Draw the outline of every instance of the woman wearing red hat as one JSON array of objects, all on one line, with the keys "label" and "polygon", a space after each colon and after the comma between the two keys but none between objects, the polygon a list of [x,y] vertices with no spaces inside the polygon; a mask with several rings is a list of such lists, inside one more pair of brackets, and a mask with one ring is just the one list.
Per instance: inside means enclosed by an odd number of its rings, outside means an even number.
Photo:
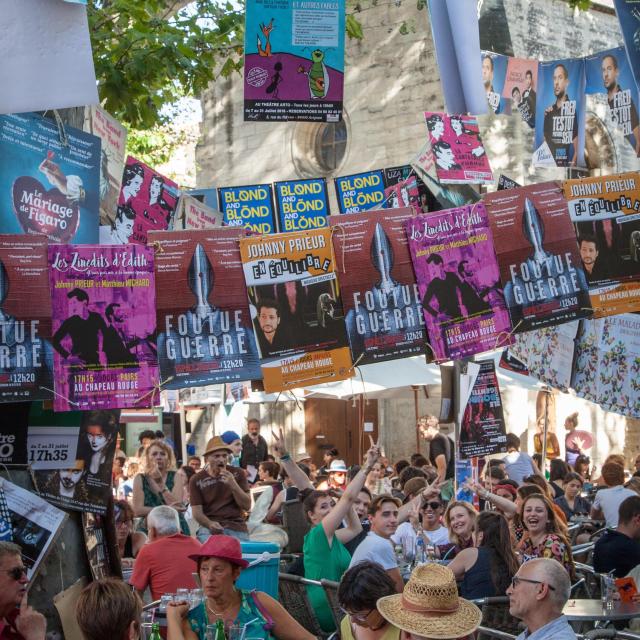
[{"label": "woman wearing red hat", "polygon": [[186,603],[173,604],[167,609],[168,640],[205,640],[207,625],[213,625],[220,619],[227,626],[245,626],[244,637],[253,639],[312,640],[316,638],[299,625],[278,602],[263,592],[242,590],[234,587],[242,569],[248,567],[248,562],[243,559],[240,542],[231,536],[215,535],[208,539],[197,554],[188,557],[197,562],[199,578],[207,600],[190,610]]}]

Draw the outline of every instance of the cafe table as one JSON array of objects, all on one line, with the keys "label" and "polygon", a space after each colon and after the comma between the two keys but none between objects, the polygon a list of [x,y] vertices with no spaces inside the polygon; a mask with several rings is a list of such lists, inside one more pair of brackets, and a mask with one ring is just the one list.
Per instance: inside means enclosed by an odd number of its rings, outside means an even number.
[{"label": "cafe table", "polygon": [[618,600],[614,600],[611,607],[605,607],[600,599],[570,599],[563,609],[563,613],[569,621],[585,623],[587,622],[622,621],[631,619],[636,617],[640,617],[640,603],[624,603]]}]

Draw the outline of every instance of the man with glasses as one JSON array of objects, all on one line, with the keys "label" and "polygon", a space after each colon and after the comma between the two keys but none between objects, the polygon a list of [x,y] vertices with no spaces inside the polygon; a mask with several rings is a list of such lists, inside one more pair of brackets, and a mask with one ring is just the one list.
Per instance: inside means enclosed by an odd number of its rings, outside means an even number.
[{"label": "man with glasses", "polygon": [[521,620],[525,626],[525,631],[515,640],[575,640],[576,636],[562,612],[570,595],[570,578],[563,566],[554,559],[538,558],[527,562],[520,567],[507,590],[510,606],[509,610],[511,615]]},{"label": "man with glasses", "polygon": [[0,542],[0,640],[44,640],[46,632],[46,621],[44,616],[28,606],[26,592],[29,581],[21,555],[21,550],[19,546],[10,542]]}]

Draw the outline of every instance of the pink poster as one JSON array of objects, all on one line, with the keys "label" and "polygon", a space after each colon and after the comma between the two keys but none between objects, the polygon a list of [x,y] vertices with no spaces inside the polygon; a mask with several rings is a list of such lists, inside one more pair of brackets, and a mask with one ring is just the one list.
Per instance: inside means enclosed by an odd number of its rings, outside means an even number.
[{"label": "pink poster", "polygon": [[518,110],[523,120],[532,128],[535,127],[536,98],[538,71],[538,61],[533,59],[509,58],[502,96],[512,101],[512,110]]},{"label": "pink poster", "polygon": [[481,139],[476,116],[456,115],[450,115],[445,113],[425,112],[424,116],[427,124],[429,140],[433,154],[438,180],[444,184],[460,184],[464,183],[481,184],[491,184],[494,180],[487,156]]},{"label": "pink poster", "polygon": [[118,246],[86,245],[49,245],[49,274],[51,293],[53,346],[54,352],[54,411],[122,408],[152,405],[151,393],[158,380],[156,339],[155,287],[153,249],[136,245]]}]

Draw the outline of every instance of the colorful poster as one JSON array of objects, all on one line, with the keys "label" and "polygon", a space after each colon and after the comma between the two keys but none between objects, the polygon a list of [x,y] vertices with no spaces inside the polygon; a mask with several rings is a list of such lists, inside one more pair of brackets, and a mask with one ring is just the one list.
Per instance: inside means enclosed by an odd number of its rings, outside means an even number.
[{"label": "colorful poster", "polygon": [[538,74],[538,93],[541,101],[536,109],[534,166],[584,167],[585,109],[584,88],[585,84],[584,71],[584,59],[566,59],[540,63]]},{"label": "colorful poster", "polygon": [[85,130],[100,138],[101,142],[99,195],[100,199],[100,210],[99,225],[104,226],[112,226],[115,221],[119,196],[121,188],[124,165],[127,136],[127,129],[108,113],[96,104],[85,108]]},{"label": "colorful poster", "polygon": [[362,364],[400,358],[425,352],[426,334],[420,296],[413,269],[404,224],[413,215],[412,208],[366,212],[356,216],[331,216],[328,221],[334,226],[333,242],[342,293],[346,324],[353,361]]},{"label": "colorful poster", "polygon": [[265,392],[285,390],[299,386],[346,379],[353,375],[341,297],[332,247],[330,228],[260,237],[248,237],[240,240],[240,249],[255,334],[260,353]]},{"label": "colorful poster", "polygon": [[275,233],[274,215],[271,184],[261,184],[238,187],[226,187],[218,189],[218,198],[219,210],[223,215],[224,224],[228,226],[242,226],[260,234]]},{"label": "colorful poster", "polygon": [[489,214],[505,297],[514,331],[522,332],[583,318],[592,315],[587,283],[561,187],[555,181],[486,194],[484,201]]},{"label": "colorful poster", "polygon": [[54,411],[121,408],[150,405],[150,395],[158,381],[156,342],[155,289],[153,266],[153,249],[134,245],[122,246],[87,245],[80,247],[64,245],[49,245],[49,269],[51,293],[55,382]]},{"label": "colorful poster", "polygon": [[0,115],[0,223],[3,233],[44,234],[51,242],[70,243],[96,243],[98,238],[100,167],[101,143],[98,137],[68,126],[60,131],[57,125],[35,114]]},{"label": "colorful poster", "polygon": [[640,87],[640,37],[637,32],[640,28],[640,7],[637,0],[614,0],[615,11],[619,21],[624,41],[627,58],[632,71],[636,87]]},{"label": "colorful poster", "polygon": [[[29,440],[39,442],[42,446],[34,450],[36,466],[33,473],[35,486],[39,494],[53,504],[69,510],[94,512],[102,514],[106,513],[111,493],[113,459],[115,454],[119,415],[118,411],[107,411],[74,412],[76,426],[29,427]],[[45,448],[43,429],[47,429],[51,446]],[[49,456],[52,460],[47,460],[36,452],[59,454]],[[65,464],[53,458],[60,458],[67,454]],[[72,443],[73,447],[67,446]]]},{"label": "colorful poster", "polygon": [[637,171],[601,177],[564,181],[564,192],[574,226],[584,270],[589,286],[591,301],[596,317],[640,311],[640,176]]},{"label": "colorful poster", "polygon": [[111,226],[102,226],[100,230],[100,243],[105,245],[138,244],[146,244],[148,232],[154,230],[165,230],[174,227],[174,217],[180,193],[176,183],[158,173],[140,161],[128,155],[125,166],[115,219]]},{"label": "colorful poster", "polygon": [[509,343],[510,322],[504,299],[487,213],[483,203],[412,217],[406,221],[405,226],[417,281],[430,345],[437,361],[463,358]]},{"label": "colorful poster", "polygon": [[194,229],[198,230],[207,229],[213,229],[222,225],[222,215],[193,196],[183,193],[179,199],[176,212],[175,229]]},{"label": "colorful poster", "polygon": [[422,213],[429,210],[429,191],[414,171],[411,165],[402,165],[383,169],[383,174],[385,189],[384,191],[385,197],[383,205],[378,208],[388,208],[393,209],[397,208],[412,207],[415,213]]},{"label": "colorful poster", "polygon": [[47,242],[45,236],[27,235],[2,235],[0,237],[0,402],[13,402],[48,399],[52,397],[53,381],[53,352],[50,340],[51,332],[51,307],[48,277]]},{"label": "colorful poster", "polygon": [[601,405],[604,410],[616,412],[629,417],[640,418],[640,314],[622,314],[603,318],[583,321],[576,346],[576,355],[572,380],[572,386],[578,395]]},{"label": "colorful poster", "polygon": [[469,397],[464,409],[460,426],[459,440],[457,449],[459,456],[464,459],[506,452],[506,431],[500,392],[494,359],[485,361],[478,361],[479,371],[471,389]]},{"label": "colorful poster", "polygon": [[[638,115],[638,91],[628,61],[624,46],[613,49],[607,50],[585,58],[586,80],[585,94],[600,94],[606,96],[609,116],[614,124],[621,130],[634,150],[637,156],[640,156],[640,121]],[[637,10],[640,17],[640,2]]]},{"label": "colorful poster", "polygon": [[505,99],[510,100],[513,108],[517,109],[523,119],[531,128],[535,128],[536,102],[536,96],[538,73],[538,61],[533,59],[509,58],[502,95]]},{"label": "colorful poster", "polygon": [[326,227],[329,210],[328,198],[325,178],[278,182],[274,183],[274,192],[276,205],[278,213],[279,226],[280,232],[298,231]]},{"label": "colorful poster", "polygon": [[476,116],[456,115],[451,115],[444,113],[425,112],[429,140],[434,158],[438,180],[444,184],[472,183],[485,184],[493,184],[493,176],[486,153],[481,140]]},{"label": "colorful poster", "polygon": [[249,0],[246,5],[244,85],[244,121],[297,121],[338,122],[342,116],[344,70],[345,0],[323,3],[287,0]]},{"label": "colorful poster", "polygon": [[208,385],[241,380],[259,379],[261,375],[253,328],[248,306],[238,241],[250,233],[243,228],[225,228],[205,231],[155,232],[149,236],[160,247],[155,256],[158,334],[158,359],[164,388],[179,388]]},{"label": "colorful poster", "polygon": [[456,455],[455,463],[456,485],[456,490],[455,499],[473,504],[477,503],[478,499],[475,493],[469,488],[469,484],[478,482],[478,476],[477,459],[471,458],[467,459],[463,459]]},{"label": "colorful poster", "polygon": [[509,349],[510,355],[524,366],[525,371],[538,380],[550,386],[563,392],[567,392],[570,385],[576,335],[578,329],[579,321],[574,321],[530,331],[516,335],[513,344]]},{"label": "colorful poster", "polygon": [[377,170],[335,178],[334,182],[340,214],[360,212],[382,207],[385,200],[385,188],[382,170]]},{"label": "colorful poster", "polygon": [[504,95],[504,89],[508,63],[510,59],[506,56],[487,51],[481,51],[482,67],[482,79],[489,107],[492,112],[496,114],[511,114],[510,108],[511,102]]}]

